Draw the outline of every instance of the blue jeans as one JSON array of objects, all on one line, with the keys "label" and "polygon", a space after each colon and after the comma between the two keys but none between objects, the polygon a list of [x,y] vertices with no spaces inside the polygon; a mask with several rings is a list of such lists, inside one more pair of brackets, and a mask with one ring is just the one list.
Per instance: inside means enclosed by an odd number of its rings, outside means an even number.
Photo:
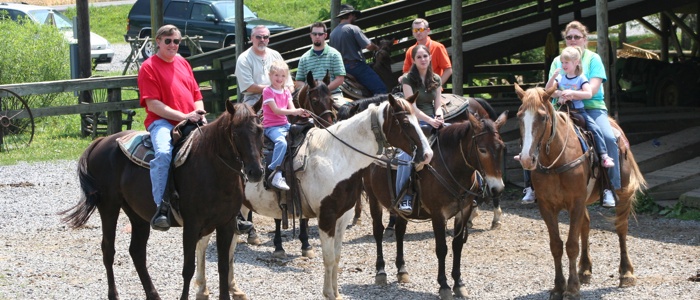
[{"label": "blue jeans", "polygon": [[357,81],[375,95],[380,94],[386,94],[386,87],[383,82],[383,81],[372,68],[363,61],[357,61],[353,62],[344,64],[346,72],[351,75],[354,76]]},{"label": "blue jeans", "polygon": [[589,116],[593,119],[600,129],[607,149],[607,154],[614,160],[615,166],[608,169],[608,173],[612,186],[617,190],[621,188],[620,166],[618,145],[611,125],[608,118],[607,110],[599,109],[585,109]]},{"label": "blue jeans", "polygon": [[285,124],[285,125],[269,127],[264,129],[264,134],[271,140],[275,143],[272,160],[268,167],[270,170],[274,170],[281,164],[286,153],[287,148],[287,144],[286,137],[290,128],[290,124]]},{"label": "blue jeans", "polygon": [[593,137],[595,141],[596,150],[599,155],[607,154],[607,150],[605,146],[606,144],[604,138],[603,140],[603,135],[600,128],[595,121],[587,112],[585,109],[578,109],[577,112],[582,115],[586,123],[587,130],[593,133]]},{"label": "blue jeans", "polygon": [[[401,190],[408,180],[411,172],[411,168],[413,168],[413,164],[409,163],[405,164],[399,164],[397,167],[397,172],[395,186],[396,192],[396,196],[398,196]],[[397,158],[403,161],[409,162],[412,160],[412,156],[402,150],[397,148],[398,151]],[[423,126],[428,125],[428,123],[423,121],[419,121],[420,125]],[[405,198],[411,198],[407,194]]]},{"label": "blue jeans", "polygon": [[155,153],[154,159],[150,161],[150,175],[152,186],[152,194],[156,205],[160,205],[165,191],[172,156],[171,131],[174,126],[164,119],[155,120],[148,128]]},{"label": "blue jeans", "polygon": [[[612,128],[608,119],[607,110],[593,109],[586,110],[589,117],[594,120],[599,129],[602,134],[607,149],[607,154],[614,160],[615,166],[607,170],[612,185],[616,190],[621,188],[619,153],[616,139],[612,130]],[[526,187],[532,187],[531,180],[530,171],[524,170],[524,182]]]}]

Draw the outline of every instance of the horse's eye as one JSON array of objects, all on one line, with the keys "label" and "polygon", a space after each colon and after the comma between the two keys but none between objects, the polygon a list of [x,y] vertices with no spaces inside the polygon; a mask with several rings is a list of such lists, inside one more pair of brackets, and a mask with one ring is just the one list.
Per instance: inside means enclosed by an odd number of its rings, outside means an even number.
[{"label": "horse's eye", "polygon": [[488,152],[485,148],[478,148],[478,150],[481,154],[485,155],[489,153]]}]

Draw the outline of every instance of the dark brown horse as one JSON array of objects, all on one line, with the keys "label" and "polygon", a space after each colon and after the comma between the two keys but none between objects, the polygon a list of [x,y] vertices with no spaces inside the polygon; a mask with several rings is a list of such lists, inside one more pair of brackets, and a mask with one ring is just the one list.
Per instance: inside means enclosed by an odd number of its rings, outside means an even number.
[{"label": "dark brown horse", "polygon": [[[447,220],[454,217],[455,236],[452,243],[453,255],[452,277],[454,281],[454,293],[459,297],[466,297],[467,292],[461,277],[461,250],[468,237],[466,224],[472,208],[473,200],[478,195],[474,191],[479,182],[475,173],[476,168],[483,177],[487,193],[493,196],[499,195],[504,189],[501,171],[505,146],[497,130],[507,121],[507,112],[503,112],[495,122],[488,119],[477,120],[474,116],[468,115],[469,121],[456,123],[438,130],[437,138],[432,147],[435,156],[431,163],[418,173],[420,190],[417,195],[418,205],[409,216],[396,218],[396,264],[399,282],[409,282],[403,251],[404,236],[408,219],[431,219],[434,233],[438,263],[438,273],[437,280],[440,286],[440,299],[452,299],[452,293],[447,282],[445,260],[448,249],[446,243],[445,229]],[[387,275],[384,269],[385,264],[382,247],[383,231],[382,217],[383,207],[396,212],[393,202],[396,171],[392,171],[390,181],[385,167],[374,163],[363,175],[365,189],[368,197],[373,223],[373,232],[377,248],[376,271],[375,283],[380,284],[387,284]]]},{"label": "dark brown horse", "polygon": [[[586,205],[594,203],[600,199],[603,177],[595,174],[606,171],[591,168],[591,151],[583,152],[569,116],[562,112],[556,112],[550,102],[551,96],[556,89],[544,90],[540,88],[532,88],[524,91],[516,83],[515,90],[522,103],[517,113],[523,145],[520,155],[520,162],[524,169],[532,171],[532,184],[537,193],[537,203],[542,217],[548,228],[551,252],[554,259],[555,271],[554,287],[550,292],[550,299],[580,299],[580,283],[589,283],[592,276],[592,266],[589,248],[590,217]],[[620,246],[619,287],[633,286],[636,282],[633,266],[629,258],[626,241],[628,229],[628,218],[633,209],[637,192],[645,185],[645,181],[635,161],[624,133],[611,118],[610,123],[620,133],[619,140],[620,162],[621,178],[621,189],[616,192],[618,199],[616,209],[615,226]],[[564,276],[562,269],[563,242],[560,236],[558,216],[561,210],[567,210],[570,220],[566,249],[569,263],[567,280]],[[576,263],[579,258],[580,249],[581,253],[578,271]]]},{"label": "dark brown horse", "polygon": [[382,38],[376,43],[379,48],[374,54],[374,61],[372,65],[372,68],[382,80],[385,85],[387,92],[391,92],[394,87],[398,84],[398,74],[393,73],[391,67],[392,62],[391,57],[391,49],[397,39],[391,38]]},{"label": "dark brown horse", "polygon": [[[194,141],[187,162],[173,170],[173,179],[180,198],[172,200],[175,219],[183,225],[183,246],[184,260],[182,274],[184,280],[181,299],[188,299],[190,281],[195,269],[195,246],[202,236],[217,231],[217,248],[219,257],[228,257],[236,223],[235,216],[240,209],[244,196],[244,181],[259,182],[263,175],[261,156],[263,130],[258,117],[250,107],[244,104],[234,105],[226,101],[226,111],[217,120],[192,132]],[[74,229],[85,224],[96,208],[99,212],[102,224],[102,244],[103,260],[107,273],[108,299],[118,299],[113,268],[115,249],[115,234],[120,209],[126,213],[132,226],[131,241],[129,251],[148,299],[161,299],[147,270],[146,248],[150,232],[150,220],[157,208],[152,198],[149,170],[132,163],[119,148],[116,139],[131,132],[127,131],[95,140],[80,157],[78,171],[83,197],[76,206],[63,212],[65,221]],[[220,299],[230,299],[227,275],[231,264],[222,258],[218,264],[220,279]]]}]

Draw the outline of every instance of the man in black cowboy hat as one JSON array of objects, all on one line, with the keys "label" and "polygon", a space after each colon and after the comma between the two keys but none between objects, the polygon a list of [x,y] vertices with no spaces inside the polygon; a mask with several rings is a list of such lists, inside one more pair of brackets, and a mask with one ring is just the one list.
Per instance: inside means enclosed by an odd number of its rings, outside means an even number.
[{"label": "man in black cowboy hat", "polygon": [[346,72],[354,77],[361,84],[375,95],[386,93],[386,88],[382,80],[371,67],[367,65],[362,54],[362,49],[366,49],[370,51],[375,51],[379,49],[377,45],[371,42],[364,34],[360,28],[352,23],[360,17],[361,12],[355,9],[350,5],[344,3],[341,7],[340,12],[336,17],[340,19],[340,24],[330,33],[330,45],[341,53]]}]

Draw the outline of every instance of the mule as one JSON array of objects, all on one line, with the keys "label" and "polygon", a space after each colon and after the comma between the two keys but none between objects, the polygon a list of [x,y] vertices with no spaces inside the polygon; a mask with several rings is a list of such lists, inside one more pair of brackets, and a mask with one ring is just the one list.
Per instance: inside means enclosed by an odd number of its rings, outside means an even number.
[{"label": "mule", "polygon": [[[520,155],[520,162],[523,168],[532,171],[532,184],[537,193],[539,211],[549,231],[550,250],[554,260],[555,274],[554,287],[550,292],[550,299],[580,299],[580,283],[589,283],[592,276],[592,264],[589,249],[590,218],[586,205],[599,201],[602,187],[600,172],[606,172],[595,165],[591,169],[591,151],[583,151],[569,116],[562,112],[556,112],[550,101],[555,89],[532,88],[525,91],[516,84],[515,90],[522,103],[517,113],[523,145]],[[619,134],[620,161],[616,162],[621,166],[621,189],[616,192],[618,198],[614,220],[620,246],[619,287],[635,286],[636,281],[626,242],[629,215],[633,212],[637,192],[645,186],[645,181],[632,154],[628,141],[620,127],[614,120],[610,119],[610,123]],[[570,218],[569,230],[566,245],[566,253],[569,259],[568,278],[564,277],[562,269],[563,242],[560,236],[558,224],[558,213],[566,209]],[[578,269],[576,263],[581,253]]]},{"label": "mule", "polygon": [[[414,163],[429,163],[433,154],[413,112],[412,104],[416,97],[405,100],[389,96],[388,101],[371,107],[347,120],[339,122],[325,129],[314,128],[310,130],[295,159],[294,170],[301,170],[295,173],[294,183],[299,186],[303,218],[317,217],[325,271],[324,275],[323,298],[336,299],[341,297],[338,288],[338,269],[344,232],[352,217],[352,208],[361,190],[362,170],[369,166],[387,146],[391,145],[414,154]],[[278,198],[275,191],[265,189],[263,183],[246,184],[244,204],[258,214],[281,219],[281,211]],[[203,261],[207,244],[200,242],[197,249],[199,258]],[[229,272],[231,285],[235,284],[233,272]],[[202,275],[205,268],[198,268]]]},{"label": "mule", "polygon": [[[432,147],[435,157],[430,164],[417,173],[419,181],[413,184],[419,187],[414,200],[414,208],[411,214],[396,218],[396,265],[398,272],[398,281],[403,284],[409,281],[403,250],[404,235],[406,231],[407,219],[432,220],[438,263],[438,273],[439,293],[441,299],[452,299],[453,295],[447,282],[445,263],[448,248],[446,244],[446,221],[454,216],[455,235],[452,244],[453,253],[452,276],[454,283],[454,293],[459,297],[467,297],[467,291],[461,277],[461,250],[468,237],[467,221],[473,207],[474,198],[478,195],[475,191],[480,181],[475,169],[483,176],[486,187],[485,192],[491,196],[497,196],[504,190],[504,183],[502,179],[502,160],[505,146],[497,130],[507,121],[507,112],[503,112],[495,122],[489,119],[478,120],[469,113],[468,121],[456,123],[438,130],[437,138]],[[385,167],[374,163],[364,174],[363,178],[373,222],[373,233],[377,248],[375,284],[387,284],[387,277],[383,255],[382,243],[384,228],[382,221],[383,207],[397,213],[397,203],[393,202],[396,171],[391,172],[391,181]]]},{"label": "mule", "polygon": [[[193,142],[187,162],[173,170],[173,178],[179,198],[172,199],[173,214],[178,223],[172,226],[183,226],[183,248],[184,260],[182,272],[183,280],[181,299],[188,299],[190,281],[195,269],[195,249],[197,241],[204,235],[217,231],[217,248],[219,257],[228,257],[236,225],[235,215],[240,209],[244,195],[244,181],[257,182],[264,176],[261,155],[263,129],[255,112],[245,104],[232,104],[226,101],[226,111],[219,118],[192,133]],[[146,260],[146,248],[150,232],[150,220],[156,210],[156,205],[152,197],[149,170],[135,164],[119,149],[117,139],[131,133],[127,131],[94,140],[79,159],[78,172],[82,195],[80,202],[62,213],[66,215],[62,220],[75,229],[85,224],[96,208],[100,215],[103,235],[102,242],[103,262],[107,272],[108,299],[119,299],[113,271],[116,227],[120,209],[128,216],[132,227],[131,239],[129,251],[145,292],[147,299],[161,299],[148,272]],[[222,259],[218,264],[220,279],[220,299],[230,299],[227,275],[231,264]],[[236,297],[246,297],[241,291],[232,285]]]}]

